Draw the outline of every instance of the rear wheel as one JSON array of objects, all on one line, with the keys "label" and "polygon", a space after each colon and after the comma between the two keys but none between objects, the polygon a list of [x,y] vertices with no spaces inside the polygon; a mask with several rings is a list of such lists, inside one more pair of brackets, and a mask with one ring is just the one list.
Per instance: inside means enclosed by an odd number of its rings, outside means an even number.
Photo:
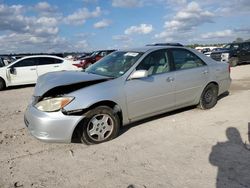
[{"label": "rear wheel", "polygon": [[229,63],[231,67],[234,67],[238,65],[238,58],[236,57],[232,57],[231,59],[230,57]]},{"label": "rear wheel", "polygon": [[5,89],[6,85],[4,80],[1,78],[0,79],[0,91]]},{"label": "rear wheel", "polygon": [[114,138],[118,135],[120,124],[119,118],[117,114],[113,112],[113,111],[110,107],[104,106],[99,106],[90,111],[86,113],[86,117],[84,123],[83,121],[83,126],[81,134],[81,141],[87,144],[97,144],[108,141]]},{"label": "rear wheel", "polygon": [[202,93],[198,107],[205,110],[205,109],[209,109],[213,107],[217,104],[218,96],[218,86],[214,84],[210,83],[212,84],[207,85],[203,91],[203,93]]}]

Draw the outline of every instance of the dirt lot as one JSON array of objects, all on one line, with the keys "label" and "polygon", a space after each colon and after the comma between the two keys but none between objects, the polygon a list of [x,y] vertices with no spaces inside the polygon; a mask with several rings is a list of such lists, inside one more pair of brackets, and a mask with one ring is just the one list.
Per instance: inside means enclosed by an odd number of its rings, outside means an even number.
[{"label": "dirt lot", "polygon": [[250,152],[243,143],[248,141],[248,125],[250,121],[250,64],[232,68],[233,83],[229,95],[221,98],[215,108],[205,111],[194,108],[190,108],[162,115],[157,117],[122,129],[120,136],[114,140],[100,145],[88,146],[81,144],[49,144],[38,141],[28,133],[23,122],[23,114],[33,92],[33,87],[13,88],[0,92],[0,188],[11,187],[101,187],[113,188],[168,187],[188,187],[192,188],[197,187],[207,188],[218,187],[250,187]]}]

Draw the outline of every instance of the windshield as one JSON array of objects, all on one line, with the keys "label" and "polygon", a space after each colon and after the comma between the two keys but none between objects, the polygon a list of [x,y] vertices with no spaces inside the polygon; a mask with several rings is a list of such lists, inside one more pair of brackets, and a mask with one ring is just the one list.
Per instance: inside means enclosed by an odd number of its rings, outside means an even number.
[{"label": "windshield", "polygon": [[227,49],[229,50],[230,49],[238,49],[239,48],[239,44],[228,44],[222,48]]},{"label": "windshield", "polygon": [[127,52],[121,51],[116,51],[118,52],[114,52],[100,60],[96,63],[92,65],[84,71],[86,72],[99,75],[111,77],[119,77],[129,70],[130,67],[133,66],[136,61],[141,57],[143,53],[135,52],[131,52],[125,51]]},{"label": "windshield", "polygon": [[100,51],[96,51],[94,52],[90,55],[91,57],[96,56],[99,52]]}]

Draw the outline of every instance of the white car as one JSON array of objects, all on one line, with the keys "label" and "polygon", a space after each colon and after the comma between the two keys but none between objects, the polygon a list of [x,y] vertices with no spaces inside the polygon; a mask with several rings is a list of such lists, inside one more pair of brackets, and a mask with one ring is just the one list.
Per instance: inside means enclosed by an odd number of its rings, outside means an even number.
[{"label": "white car", "polygon": [[72,62],[56,56],[44,55],[37,55],[35,56],[27,56],[17,60],[14,62],[6,66],[0,68],[0,90],[3,90],[5,87],[12,86],[30,84],[35,84],[37,80],[38,77],[43,74],[50,72],[58,71],[71,70],[80,70],[72,64]]},{"label": "white car", "polygon": [[212,52],[220,51],[222,48],[215,48],[211,50],[212,51],[206,52],[203,54],[207,56],[208,56],[209,58]]}]

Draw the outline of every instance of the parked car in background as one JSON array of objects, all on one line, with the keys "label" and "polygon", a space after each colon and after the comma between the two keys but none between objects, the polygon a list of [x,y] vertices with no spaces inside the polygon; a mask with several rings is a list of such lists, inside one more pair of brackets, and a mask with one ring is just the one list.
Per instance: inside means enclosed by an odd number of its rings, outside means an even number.
[{"label": "parked car in background", "polygon": [[5,66],[15,61],[15,60],[12,56],[2,55],[0,56],[2,63],[3,61],[4,66]]},{"label": "parked car in background", "polygon": [[211,53],[211,58],[212,58],[217,61],[219,61],[226,62],[230,64],[230,66],[235,66],[246,62],[250,62],[250,42],[244,42],[240,43],[232,43],[228,44],[221,49],[222,50],[216,51]]},{"label": "parked car in background", "polygon": [[82,60],[88,56],[89,56],[93,53],[89,53],[85,52],[86,53],[83,53],[75,58],[74,60],[77,61],[78,60]]},{"label": "parked car in background", "polygon": [[0,67],[4,67],[5,65],[4,61],[2,57],[0,57]]},{"label": "parked car in background", "polygon": [[96,144],[110,140],[116,137],[118,134],[120,126],[125,125],[138,120],[158,114],[180,108],[193,105],[197,105],[202,109],[209,109],[215,106],[219,95],[229,90],[231,81],[229,65],[226,63],[219,63],[197,51],[183,47],[175,46],[148,46],[138,49],[122,50],[114,52],[105,57],[85,70],[85,72],[48,73],[39,77],[38,81],[35,88],[32,100],[25,113],[25,123],[32,135],[41,140],[49,142],[71,142],[73,135],[78,135],[80,140],[88,144]]},{"label": "parked car in background", "polygon": [[109,54],[115,51],[116,50],[98,50],[100,51],[95,51],[89,56],[87,56],[83,58],[82,59],[79,63],[76,63],[74,64],[76,67],[85,69],[96,62],[97,61]]},{"label": "parked car in background", "polygon": [[36,83],[38,76],[39,76],[48,72],[58,71],[69,70],[77,70],[77,69],[71,62],[59,57],[55,56],[42,55],[39,55],[35,56],[29,56],[21,58],[10,64],[6,66],[0,68],[0,90],[2,90],[6,87],[10,86],[19,85],[32,84]]},{"label": "parked car in background", "polygon": [[199,46],[195,47],[196,50],[202,53],[205,53],[210,51],[214,49],[214,48],[218,48],[215,46]]},{"label": "parked car in background", "polygon": [[222,48],[215,48],[210,51],[204,53],[204,55],[208,56],[209,58],[212,52],[220,51]]},{"label": "parked car in background", "polygon": [[211,49],[209,48],[203,48],[201,51],[201,53],[205,54],[206,53],[211,51]]}]

